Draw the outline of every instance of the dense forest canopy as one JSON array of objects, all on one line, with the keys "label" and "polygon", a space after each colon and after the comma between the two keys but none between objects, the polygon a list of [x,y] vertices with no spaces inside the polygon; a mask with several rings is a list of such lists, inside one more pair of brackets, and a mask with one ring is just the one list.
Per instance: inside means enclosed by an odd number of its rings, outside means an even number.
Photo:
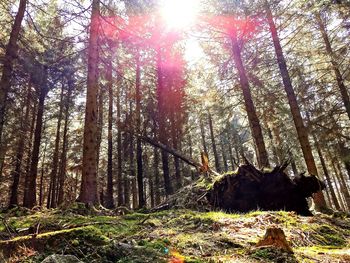
[{"label": "dense forest canopy", "polygon": [[223,173],[234,170],[243,162],[248,161],[257,167],[270,169],[287,161],[291,164],[286,169],[291,177],[307,172],[325,182],[326,188],[312,195],[317,209],[329,208],[346,211],[350,210],[350,66],[350,5],[348,1],[258,0],[245,1],[180,0],[176,1],[156,0],[137,1],[85,0],[2,0],[0,6],[0,206],[54,207],[79,201],[91,205],[101,205],[108,208],[122,206],[133,209],[157,206],[166,198],[198,178],[202,170]]}]

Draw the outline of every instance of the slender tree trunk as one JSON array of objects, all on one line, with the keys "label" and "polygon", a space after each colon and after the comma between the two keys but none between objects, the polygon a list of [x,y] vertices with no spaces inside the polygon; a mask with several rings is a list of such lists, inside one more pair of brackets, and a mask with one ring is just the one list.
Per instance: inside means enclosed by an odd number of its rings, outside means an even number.
[{"label": "slender tree trunk", "polygon": [[235,167],[235,160],[233,155],[232,146],[228,137],[228,144],[229,154],[231,166],[232,171],[234,171]]},{"label": "slender tree trunk", "polygon": [[[122,139],[121,116],[121,111],[120,98],[121,94],[120,87],[119,75],[117,75],[117,92],[116,96],[117,102],[117,127],[118,131],[117,136],[117,202],[118,206],[124,205],[128,208],[130,204],[129,193],[129,182],[127,177],[127,173],[125,173],[123,178],[123,173],[122,166],[123,168],[122,147]],[[127,140],[128,136],[126,133],[125,138],[125,147],[123,152],[124,156],[124,160],[126,160],[127,150]],[[124,186],[124,193],[123,190],[123,184]]]},{"label": "slender tree trunk", "polygon": [[[162,50],[158,49],[157,54],[157,88],[158,110],[158,118],[159,134],[159,138],[160,142],[166,145],[168,144],[168,138],[166,130],[166,116],[164,112],[165,108],[165,104],[164,99],[165,96],[164,91],[163,79],[162,66],[161,51]],[[165,191],[166,197],[174,193],[170,178],[169,167],[169,157],[167,152],[161,149],[161,156],[162,160],[163,172]]]},{"label": "slender tree trunk", "polygon": [[88,67],[87,90],[84,131],[83,152],[82,179],[81,184],[80,195],[78,199],[81,202],[91,205],[99,205],[97,174],[97,162],[96,164],[97,147],[97,96],[99,88],[98,85],[98,39],[99,23],[100,11],[99,0],[93,0],[92,5],[92,11],[89,42],[88,55]]},{"label": "slender tree trunk", "polygon": [[129,155],[130,169],[131,181],[132,199],[132,208],[135,209],[137,208],[138,204],[138,198],[137,200],[138,194],[136,182],[136,175],[134,161],[135,163],[134,152],[134,138],[130,133],[130,140]]},{"label": "slender tree trunk", "polygon": [[227,172],[228,170],[228,166],[226,154],[225,145],[223,139],[223,135],[221,135],[220,140],[221,149],[223,161],[224,167],[224,172]]},{"label": "slender tree trunk", "polygon": [[332,161],[332,167],[334,171],[334,175],[336,179],[338,182],[338,189],[340,198],[343,198],[343,205],[345,210],[343,211],[348,211],[346,210],[350,209],[349,194],[343,184],[343,183],[340,178],[339,172],[335,164],[335,162],[333,158],[332,157],[331,163]]},{"label": "slender tree trunk", "polygon": [[250,89],[245,67],[244,66],[241,55],[241,51],[238,43],[237,36],[234,34],[231,38],[232,45],[232,49],[233,57],[236,68],[238,72],[240,85],[242,90],[244,101],[247,114],[253,139],[255,143],[257,151],[257,159],[259,167],[269,167],[269,162],[268,155],[265,144],[261,127],[259,119],[255,108]]},{"label": "slender tree trunk", "polygon": [[46,139],[43,152],[43,156],[41,166],[40,184],[39,193],[39,206],[42,207],[43,203],[44,196],[43,193],[44,186],[43,182],[44,176],[44,168],[46,159],[47,141]]},{"label": "slender tree trunk", "polygon": [[219,159],[217,151],[215,139],[213,125],[211,113],[208,110],[208,120],[210,132],[210,136],[212,145],[213,152],[215,164],[215,169],[219,172],[220,172],[220,168]]},{"label": "slender tree trunk", "polygon": [[2,138],[3,129],[5,118],[5,114],[7,102],[8,93],[10,89],[11,84],[11,80],[13,69],[13,64],[15,59],[17,55],[18,45],[17,47],[17,42],[21,28],[21,24],[23,19],[26,7],[27,1],[25,0],[20,0],[19,6],[12,29],[10,35],[9,41],[6,47],[5,54],[3,59],[2,72],[2,76],[0,82],[0,150],[1,152]]},{"label": "slender tree trunk", "polygon": [[330,192],[332,201],[336,209],[340,210],[340,207],[337,199],[335,193],[329,174],[321,149],[317,139],[315,135],[313,135],[314,143],[322,166],[323,170],[328,186],[328,188]]},{"label": "slender tree trunk", "polygon": [[[172,109],[171,113],[170,111],[170,115],[171,121],[170,119],[171,125],[171,134],[172,144],[174,149],[178,150],[179,146],[178,139],[178,131],[179,127],[177,126],[177,122],[175,114],[175,109]],[[181,188],[183,183],[181,175],[179,158],[175,156],[174,157],[175,177],[176,182],[175,183],[176,190]]]},{"label": "slender tree trunk", "polygon": [[200,126],[201,136],[202,144],[204,152],[207,156],[209,156],[208,153],[207,146],[205,138],[205,132],[203,122],[201,117],[200,120]]},{"label": "slender tree trunk", "polygon": [[58,205],[62,204],[64,199],[64,193],[66,173],[67,160],[68,140],[68,130],[69,112],[71,99],[71,95],[73,87],[72,79],[71,81],[69,78],[68,83],[68,89],[66,97],[65,106],[65,118],[64,123],[63,136],[62,149],[60,159],[60,164],[58,176],[59,180],[58,202]]},{"label": "slender tree trunk", "polygon": [[104,195],[105,179],[106,179],[104,175],[100,170],[100,158],[101,146],[103,130],[104,120],[104,106],[105,92],[105,88],[100,88],[98,99],[98,106],[97,133],[97,142],[96,159],[96,163],[97,175],[99,194],[99,201],[101,205],[104,205]]},{"label": "slender tree trunk", "polygon": [[57,186],[57,174],[59,158],[59,153],[60,135],[61,125],[63,110],[63,102],[64,86],[62,82],[60,101],[60,107],[58,116],[57,121],[56,134],[54,151],[52,161],[51,182],[52,186],[50,195],[51,193],[50,203],[48,203],[48,208],[55,208],[57,205],[57,194],[56,190]]},{"label": "slender tree trunk", "polygon": [[342,170],[340,164],[337,159],[334,159],[334,160],[336,167],[337,172],[338,170],[338,178],[341,184],[343,195],[344,193],[345,200],[349,209],[350,209],[350,194],[349,189],[343,175]]},{"label": "slender tree trunk", "polygon": [[[30,124],[30,128],[28,142],[27,154],[26,161],[25,173],[24,184],[24,188],[25,190],[25,185],[29,177],[30,167],[30,163],[32,154],[32,150],[35,125],[37,114],[37,106],[38,106],[35,100],[33,102],[34,104],[32,112],[32,119]],[[23,202],[24,200],[24,195],[23,197]]]},{"label": "slender tree trunk", "polygon": [[[267,14],[267,18],[275,49],[277,60],[285,89],[292,114],[294,123],[296,128],[299,141],[300,142],[306,165],[309,173],[317,176],[318,174],[312,151],[309,141],[308,136],[308,132],[304,124],[293,88],[280,42],[275,24],[273,20],[272,14],[267,1],[265,7]],[[326,209],[326,205],[322,191],[320,191],[312,195],[315,203],[315,209],[320,210]]]},{"label": "slender tree trunk", "polygon": [[113,94],[112,71],[112,61],[111,55],[108,60],[108,62],[106,78],[108,82],[108,101],[109,105],[108,110],[108,153],[107,176],[107,189],[106,193],[105,204],[106,208],[113,208],[114,206],[113,191],[113,142],[112,138],[113,138],[112,130],[113,126],[112,127],[113,119]]},{"label": "slender tree trunk", "polygon": [[[143,172],[142,148],[142,143],[140,137],[138,136],[136,140],[136,150],[137,170],[137,174],[138,196],[138,204],[139,208],[142,208],[146,206],[144,195]],[[139,135],[141,132],[141,93],[140,89],[141,83],[140,76],[141,72],[140,67],[140,57],[139,52],[137,49],[136,60],[136,87],[135,85],[136,91],[136,133]]]},{"label": "slender tree trunk", "polygon": [[346,87],[344,83],[344,80],[340,71],[338,63],[332,48],[331,45],[324,23],[321,17],[320,13],[315,13],[316,21],[321,32],[322,37],[324,41],[326,51],[331,60],[332,67],[335,75],[338,87],[340,91],[343,103],[347,113],[349,120],[350,118],[350,101],[348,92]]},{"label": "slender tree trunk", "polygon": [[38,106],[36,119],[36,123],[34,135],[33,152],[32,150],[30,169],[25,179],[25,184],[23,204],[24,207],[31,208],[36,205],[36,184],[39,155],[41,139],[42,131],[43,120],[44,106],[44,102],[48,91],[47,82],[47,69],[45,66],[41,73],[42,75],[42,80],[40,90]]},{"label": "slender tree trunk", "polygon": [[9,205],[10,207],[14,206],[18,206],[18,190],[21,172],[21,167],[23,158],[24,148],[25,139],[27,135],[27,129],[29,120],[29,116],[31,96],[31,86],[29,83],[28,87],[27,96],[25,103],[26,108],[23,120],[22,120],[20,133],[16,156],[15,166],[11,176],[13,179],[10,196]]}]

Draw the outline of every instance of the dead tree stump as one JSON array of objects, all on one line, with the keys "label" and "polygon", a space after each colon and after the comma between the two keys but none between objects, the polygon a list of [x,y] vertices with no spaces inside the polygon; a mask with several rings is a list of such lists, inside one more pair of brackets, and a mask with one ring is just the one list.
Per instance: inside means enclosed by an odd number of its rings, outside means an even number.
[{"label": "dead tree stump", "polygon": [[267,229],[265,234],[262,240],[259,241],[256,245],[256,247],[271,247],[278,248],[284,251],[286,251],[290,253],[294,253],[288,242],[285,235],[283,230],[280,228],[272,227]]}]

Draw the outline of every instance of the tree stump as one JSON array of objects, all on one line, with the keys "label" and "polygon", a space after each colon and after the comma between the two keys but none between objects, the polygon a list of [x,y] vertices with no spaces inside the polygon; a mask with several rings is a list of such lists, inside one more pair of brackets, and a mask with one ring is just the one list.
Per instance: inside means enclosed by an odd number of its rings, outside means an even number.
[{"label": "tree stump", "polygon": [[273,227],[267,229],[265,234],[262,240],[259,241],[256,245],[256,247],[274,247],[288,252],[293,253],[293,251],[289,244],[283,231],[281,228]]}]

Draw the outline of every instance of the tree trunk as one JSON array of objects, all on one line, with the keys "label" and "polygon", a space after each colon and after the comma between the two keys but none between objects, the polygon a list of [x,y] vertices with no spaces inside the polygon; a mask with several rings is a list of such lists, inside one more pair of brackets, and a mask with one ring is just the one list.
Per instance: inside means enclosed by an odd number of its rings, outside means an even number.
[{"label": "tree trunk", "polygon": [[[170,115],[171,121],[170,119],[171,125],[171,133],[172,145],[174,149],[178,150],[179,146],[178,137],[178,131],[179,127],[177,127],[177,125],[176,114],[175,109],[172,109],[170,113]],[[182,187],[182,183],[183,184],[181,175],[179,158],[175,156],[174,157],[175,179],[175,184],[176,190],[180,189]]]},{"label": "tree trunk", "polygon": [[107,188],[106,193],[105,204],[104,204],[106,208],[114,208],[113,189],[113,136],[112,131],[113,125],[112,127],[113,119],[113,94],[112,71],[112,60],[111,56],[109,56],[107,68],[107,71],[106,78],[108,82],[108,117],[108,153],[107,176]]},{"label": "tree trunk", "polygon": [[313,135],[314,143],[323,169],[324,175],[325,175],[328,186],[328,188],[330,192],[332,201],[334,205],[337,210],[340,210],[340,207],[337,199],[335,193],[329,174],[322,152],[317,139],[315,135]]},{"label": "tree trunk", "polygon": [[223,139],[224,141],[223,136],[224,135],[221,135],[220,140],[221,149],[223,161],[224,167],[224,172],[227,172],[228,170],[228,166],[226,154],[225,145]]},{"label": "tree trunk", "polygon": [[97,175],[97,165],[96,160],[97,150],[97,109],[98,81],[98,41],[99,21],[100,13],[99,0],[93,0],[92,5],[92,11],[89,42],[88,55],[88,66],[87,89],[85,119],[84,131],[83,150],[83,154],[82,177],[79,201],[91,205],[98,205],[99,203]]},{"label": "tree trunk", "polygon": [[200,119],[200,126],[201,136],[202,144],[204,152],[207,155],[205,156],[209,156],[208,153],[206,142],[205,137],[205,132],[203,122],[201,117]]},{"label": "tree trunk", "polygon": [[25,139],[27,135],[27,130],[29,119],[29,113],[31,98],[31,86],[29,83],[28,88],[27,97],[25,103],[26,110],[25,111],[24,118],[22,119],[20,132],[16,155],[15,166],[11,176],[13,178],[13,182],[11,188],[9,204],[9,207],[16,206],[18,206],[18,188],[20,179],[21,171],[21,167],[23,158],[24,148]]},{"label": "tree trunk", "polygon": [[66,97],[65,106],[65,116],[64,125],[63,136],[62,149],[60,159],[60,164],[58,176],[59,183],[58,200],[58,205],[62,204],[64,199],[64,189],[66,174],[67,159],[68,137],[68,130],[69,112],[71,99],[71,95],[73,87],[72,79],[68,79],[68,89]]},{"label": "tree trunk", "polygon": [[34,140],[32,153],[31,158],[30,170],[25,179],[25,184],[23,204],[24,207],[31,208],[36,205],[36,184],[38,164],[42,130],[43,121],[44,103],[48,91],[47,82],[47,68],[45,67],[41,69],[42,79],[40,85],[40,90],[38,106],[37,110],[36,123],[34,135]]},{"label": "tree trunk", "polygon": [[257,159],[259,167],[268,167],[269,165],[268,155],[265,144],[261,127],[254,104],[252,97],[246,72],[241,56],[241,51],[238,43],[237,36],[234,34],[231,38],[232,46],[232,50],[234,62],[239,76],[239,80],[243,95],[246,110],[253,139],[255,143],[257,151]]},{"label": "tree trunk", "polygon": [[[124,181],[123,178],[123,172],[122,168],[123,164],[122,151],[122,139],[121,116],[121,109],[120,100],[121,94],[120,87],[121,83],[120,80],[119,73],[117,73],[117,92],[116,97],[117,103],[116,108],[117,106],[117,131],[118,129],[117,138],[117,202],[118,206],[124,205],[129,208],[129,188],[128,184],[127,173],[125,173]],[[125,147],[123,152],[125,161],[127,154],[127,147]],[[125,146],[127,146],[127,134],[125,137]],[[124,193],[123,190],[123,183],[124,185]]]},{"label": "tree trunk", "polygon": [[210,112],[208,110],[208,120],[210,132],[210,136],[212,145],[213,152],[215,164],[215,167],[216,171],[220,172],[220,168],[219,159],[217,151],[215,139],[213,125],[212,117]]},{"label": "tree trunk", "polygon": [[1,151],[2,139],[3,127],[5,119],[5,114],[7,102],[8,93],[10,89],[11,84],[11,80],[13,68],[13,63],[16,58],[18,49],[17,42],[21,28],[21,24],[23,19],[26,7],[27,1],[25,0],[20,0],[18,12],[17,12],[13,26],[10,35],[9,41],[6,47],[5,54],[3,59],[2,76],[0,82],[0,149]]},{"label": "tree trunk", "polygon": [[[158,49],[157,54],[157,88],[158,110],[158,123],[159,129],[158,133],[160,142],[166,145],[168,144],[168,138],[166,130],[166,117],[164,113],[165,108],[164,95],[165,97],[164,90],[163,79],[162,66],[161,51],[162,50]],[[170,180],[169,165],[169,157],[166,151],[162,150],[161,153],[163,172],[165,191],[166,197],[174,193],[173,188]]]},{"label": "tree trunk", "polygon": [[[139,208],[141,208],[145,207],[144,189],[143,178],[142,148],[142,144],[141,139],[137,136],[136,143],[136,150],[137,170],[137,174],[138,196],[138,204]],[[135,85],[136,91],[136,133],[139,134],[141,133],[141,93],[140,89],[141,83],[140,76],[141,72],[140,67],[140,59],[139,50],[137,50],[136,57],[136,87]]]},{"label": "tree trunk", "polygon": [[43,182],[44,178],[44,168],[46,159],[47,141],[46,139],[43,152],[43,156],[41,166],[40,186],[39,191],[39,206],[42,207],[43,203],[44,196],[43,191],[44,193],[44,186]]},{"label": "tree trunk", "polygon": [[[308,171],[309,173],[317,176],[318,174],[308,137],[308,132],[304,124],[293,88],[280,42],[275,24],[273,20],[272,14],[267,2],[265,2],[265,7],[267,15],[267,18],[270,29],[271,34],[275,49],[277,60],[285,89],[292,114],[294,123],[296,128],[299,141],[301,145],[302,150]],[[315,209],[320,210],[326,209],[326,205],[322,191],[318,191],[320,192],[314,194],[313,197],[315,204]]]},{"label": "tree trunk", "polygon": [[48,202],[48,208],[55,208],[57,205],[57,191],[56,193],[57,185],[57,174],[59,158],[59,151],[60,137],[61,123],[63,111],[63,102],[64,86],[62,83],[60,101],[60,106],[59,113],[57,119],[57,123],[56,134],[54,151],[52,161],[51,182],[52,186],[51,193],[48,193],[51,195],[50,202],[49,204]]},{"label": "tree trunk", "polygon": [[337,159],[334,159],[335,165],[336,165],[336,169],[338,172],[338,179],[339,179],[343,194],[344,194],[345,200],[349,209],[350,209],[350,194],[349,189],[343,175],[342,170],[340,164]]},{"label": "tree trunk", "polygon": [[340,71],[338,63],[332,48],[331,45],[324,23],[322,20],[320,13],[315,13],[316,20],[322,36],[325,45],[326,51],[331,60],[332,67],[335,75],[338,87],[340,91],[343,103],[347,113],[349,120],[350,118],[350,102],[349,95],[347,91],[347,89],[344,83],[344,80]]}]

